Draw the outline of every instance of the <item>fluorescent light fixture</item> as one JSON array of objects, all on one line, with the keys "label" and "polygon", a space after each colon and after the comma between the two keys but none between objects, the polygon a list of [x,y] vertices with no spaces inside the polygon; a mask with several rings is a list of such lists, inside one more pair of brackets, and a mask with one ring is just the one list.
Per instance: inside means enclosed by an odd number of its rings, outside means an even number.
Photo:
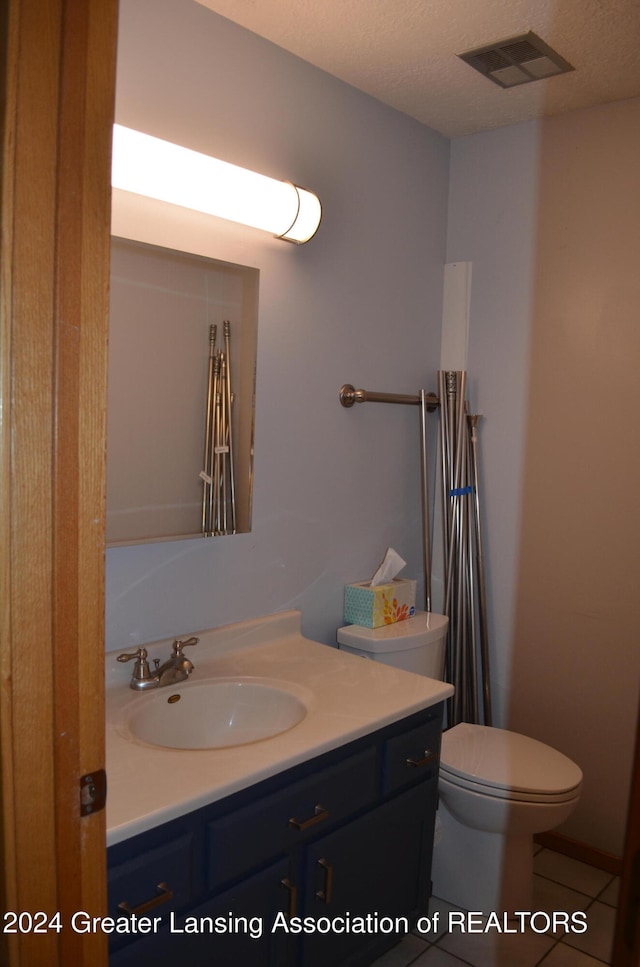
[{"label": "fluorescent light fixture", "polygon": [[279,181],[125,127],[114,125],[113,138],[112,183],[113,187],[267,231],[279,238],[299,244],[306,242],[315,234],[320,223],[322,211],[319,199],[312,192],[287,182]]}]

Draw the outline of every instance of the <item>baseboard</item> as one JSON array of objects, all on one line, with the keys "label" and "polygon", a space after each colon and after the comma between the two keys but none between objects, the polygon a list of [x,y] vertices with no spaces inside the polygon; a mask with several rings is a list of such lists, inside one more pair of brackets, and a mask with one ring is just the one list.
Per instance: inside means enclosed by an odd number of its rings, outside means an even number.
[{"label": "baseboard", "polygon": [[620,875],[622,868],[622,858],[598,849],[555,832],[546,832],[534,835],[534,840],[540,845],[615,875]]}]

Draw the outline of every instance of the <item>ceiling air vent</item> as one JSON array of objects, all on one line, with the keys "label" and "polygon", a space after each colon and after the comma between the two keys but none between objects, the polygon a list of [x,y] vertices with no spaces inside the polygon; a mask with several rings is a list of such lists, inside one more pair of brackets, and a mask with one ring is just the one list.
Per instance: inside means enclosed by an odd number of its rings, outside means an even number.
[{"label": "ceiling air vent", "polygon": [[457,55],[472,67],[503,88],[509,88],[574,70],[572,66],[543,41],[533,31],[526,34],[488,45]]}]

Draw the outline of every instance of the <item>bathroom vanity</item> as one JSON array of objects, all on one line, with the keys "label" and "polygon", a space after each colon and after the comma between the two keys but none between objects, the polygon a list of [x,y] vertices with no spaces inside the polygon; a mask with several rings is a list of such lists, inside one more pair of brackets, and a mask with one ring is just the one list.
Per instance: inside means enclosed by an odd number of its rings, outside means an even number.
[{"label": "bathroom vanity", "polygon": [[[110,935],[111,967],[150,962],[160,965],[240,964],[314,967],[367,964],[399,940],[428,902],[443,700],[452,692],[451,686],[362,659],[302,638],[297,611],[202,633],[192,656],[196,670],[188,683],[136,695],[108,655],[107,717],[109,917],[129,932]],[[301,721],[277,735],[250,743],[212,748],[166,748],[141,740],[135,730],[139,711],[151,698],[169,706],[188,700],[190,689],[223,682],[271,685],[296,697],[305,707]]]}]

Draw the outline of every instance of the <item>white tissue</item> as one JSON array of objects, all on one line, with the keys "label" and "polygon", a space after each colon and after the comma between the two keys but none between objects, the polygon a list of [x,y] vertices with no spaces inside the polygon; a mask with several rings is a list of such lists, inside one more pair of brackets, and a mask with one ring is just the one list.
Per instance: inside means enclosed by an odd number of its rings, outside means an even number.
[{"label": "white tissue", "polygon": [[388,548],[382,562],[376,571],[370,583],[372,587],[391,582],[406,564],[399,554],[392,548]]}]

